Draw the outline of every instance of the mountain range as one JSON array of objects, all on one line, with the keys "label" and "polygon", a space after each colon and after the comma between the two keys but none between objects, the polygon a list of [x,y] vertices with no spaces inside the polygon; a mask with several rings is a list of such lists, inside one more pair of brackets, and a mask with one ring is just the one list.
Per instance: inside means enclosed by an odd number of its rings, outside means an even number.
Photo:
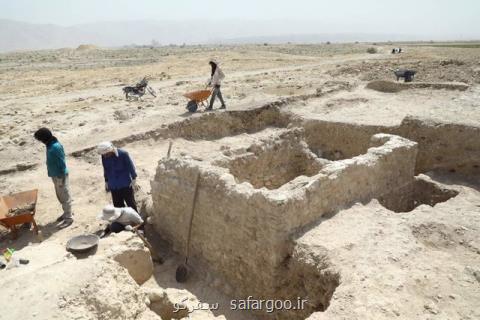
[{"label": "mountain range", "polygon": [[279,21],[204,21],[200,20],[180,21],[152,21],[148,20],[101,22],[68,26],[62,26],[50,24],[34,24],[10,20],[0,19],[0,52],[23,50],[52,49],[67,47],[76,47],[81,44],[93,44],[102,47],[117,47],[134,44],[139,45],[149,45],[153,43],[160,45],[177,44],[214,44],[273,43],[317,43],[329,41],[334,42],[375,41],[438,40],[422,36],[383,34],[349,33],[327,33],[328,26],[319,27],[311,22]]}]

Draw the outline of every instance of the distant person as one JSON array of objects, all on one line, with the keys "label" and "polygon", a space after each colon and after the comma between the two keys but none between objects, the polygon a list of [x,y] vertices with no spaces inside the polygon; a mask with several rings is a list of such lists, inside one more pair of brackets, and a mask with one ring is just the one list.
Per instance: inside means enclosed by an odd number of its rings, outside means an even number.
[{"label": "distant person", "polygon": [[134,188],[136,184],[136,180],[137,176],[134,164],[128,153],[121,149],[117,148],[110,142],[104,142],[97,145],[97,150],[101,157],[104,171],[105,185],[106,192],[111,192],[113,205],[118,208],[126,207],[130,207],[138,212],[134,194]]},{"label": "distant person", "polygon": [[210,60],[209,63],[211,67],[211,77],[208,83],[208,85],[213,87],[213,90],[209,106],[206,110],[212,110],[216,98],[218,97],[221,103],[221,105],[220,109],[226,109],[226,107],[221,91],[221,83],[225,76],[223,72],[219,66],[219,63],[215,60]]},{"label": "distant person", "polygon": [[98,217],[98,218],[109,222],[107,227],[100,236],[104,237],[111,233],[118,233],[124,231],[135,231],[143,228],[144,224],[143,220],[137,212],[133,208],[129,207],[117,208],[111,205],[106,205]]},{"label": "distant person", "polygon": [[73,224],[72,201],[69,190],[69,172],[67,168],[64,149],[62,145],[48,128],[41,128],[34,133],[35,139],[42,142],[46,145],[46,160],[48,176],[52,179],[55,189],[57,199],[62,204],[63,214],[57,218],[57,222],[62,222],[59,226],[61,228],[65,228]]}]

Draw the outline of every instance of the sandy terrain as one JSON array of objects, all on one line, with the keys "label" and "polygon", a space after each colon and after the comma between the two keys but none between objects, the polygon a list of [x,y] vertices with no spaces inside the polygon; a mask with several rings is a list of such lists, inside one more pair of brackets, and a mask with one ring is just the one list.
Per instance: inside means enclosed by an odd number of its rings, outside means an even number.
[{"label": "sandy terrain", "polygon": [[[95,216],[110,199],[103,189],[103,174],[99,157],[90,152],[74,158],[71,153],[91,147],[102,141],[120,139],[165,127],[172,123],[202,116],[203,112],[191,115],[186,113],[183,93],[203,87],[209,75],[208,59],[217,56],[227,77],[222,89],[227,105],[227,112],[251,109],[292,96],[310,96],[282,107],[301,118],[372,125],[397,126],[408,115],[444,122],[480,126],[480,49],[419,46],[407,45],[402,55],[390,55],[391,45],[379,45],[377,54],[366,54],[369,45],[313,45],[189,47],[184,48],[63,50],[0,54],[0,195],[38,188],[39,192],[36,219],[40,226],[45,243],[65,244],[71,236],[97,231],[101,226]],[[382,207],[376,201],[344,210],[322,223],[321,234],[306,233],[302,239],[310,245],[324,247],[342,275],[342,280],[326,312],[313,314],[310,319],[480,319],[480,242],[480,190],[478,177],[440,176],[434,178],[460,190],[457,197],[434,207],[421,206],[409,213],[397,214]],[[74,201],[75,223],[69,229],[59,230],[54,222],[61,209],[55,197],[53,185],[46,173],[44,147],[33,139],[33,132],[43,126],[50,127],[68,152],[71,191]],[[241,148],[280,132],[283,128],[267,128],[256,133],[227,136],[223,138],[198,140],[174,137],[172,157],[187,155],[201,160],[219,157],[226,146]],[[148,194],[158,161],[167,154],[168,140],[147,137],[123,145],[136,163],[141,189]],[[462,82],[470,86],[466,91],[429,88],[405,90],[394,94],[366,89],[367,82],[374,80],[395,80],[390,68],[410,67],[418,70],[417,82]],[[155,275],[144,287],[175,287],[171,277],[179,257],[161,245],[166,263],[155,267]],[[204,302],[228,304],[226,296],[200,276],[186,288]],[[142,101],[125,101],[121,88],[139,81],[145,75],[151,75],[151,85],[157,92],[157,98],[146,95]],[[40,240],[24,229],[18,239],[12,240],[0,226],[0,249],[13,246],[17,251]],[[342,81],[350,84],[346,88],[315,96],[327,82]],[[253,319],[253,313],[233,313],[225,306],[214,315],[224,314],[227,319]],[[23,301],[10,301],[21,309]],[[48,280],[48,275],[42,273],[42,279]],[[104,269],[116,268],[106,264]],[[0,301],[6,297],[0,292]]]}]

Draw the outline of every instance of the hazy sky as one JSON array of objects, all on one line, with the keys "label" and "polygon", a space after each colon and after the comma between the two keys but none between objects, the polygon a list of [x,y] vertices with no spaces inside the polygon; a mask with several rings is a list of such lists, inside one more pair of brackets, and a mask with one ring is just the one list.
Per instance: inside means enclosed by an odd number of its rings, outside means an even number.
[{"label": "hazy sky", "polygon": [[[289,0],[171,0],[167,1],[163,0],[0,0],[0,18],[36,23],[52,23],[66,26],[70,25],[102,21],[133,20],[187,20],[198,19],[221,20],[286,20],[296,32],[308,32],[308,28],[313,24],[319,28],[315,30],[327,33],[346,32],[413,34],[450,34],[480,37],[480,0]],[[304,24],[295,22],[301,20],[309,22]]]}]

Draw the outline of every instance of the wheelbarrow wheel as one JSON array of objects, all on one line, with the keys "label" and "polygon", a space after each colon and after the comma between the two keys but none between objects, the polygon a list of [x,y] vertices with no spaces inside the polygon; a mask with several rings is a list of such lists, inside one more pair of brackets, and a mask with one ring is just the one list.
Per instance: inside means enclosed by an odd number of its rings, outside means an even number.
[{"label": "wheelbarrow wheel", "polygon": [[196,101],[195,101],[192,100],[187,103],[187,107],[186,107],[189,112],[193,113],[197,111],[198,107],[198,105]]}]

